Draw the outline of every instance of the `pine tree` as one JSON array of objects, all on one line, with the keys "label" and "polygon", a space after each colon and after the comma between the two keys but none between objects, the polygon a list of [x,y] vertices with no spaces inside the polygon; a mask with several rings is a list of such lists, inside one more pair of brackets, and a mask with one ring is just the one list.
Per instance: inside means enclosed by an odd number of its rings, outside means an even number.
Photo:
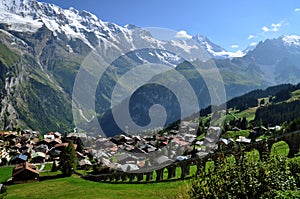
[{"label": "pine tree", "polygon": [[203,125],[204,125],[202,120],[203,119],[199,118],[199,124],[197,129],[196,136],[198,137],[202,134],[204,129]]},{"label": "pine tree", "polygon": [[62,172],[64,176],[71,176],[73,171],[73,169],[75,169],[77,164],[77,160],[76,153],[73,142],[71,141],[70,140],[67,147],[65,147],[60,156],[60,160],[59,165]]},{"label": "pine tree", "polygon": [[243,130],[247,129],[248,123],[247,119],[245,118],[247,117],[243,117],[241,121],[241,125],[240,126],[242,130],[243,128]]},{"label": "pine tree", "polygon": [[260,106],[263,106],[265,103],[265,99],[262,99],[260,102]]}]

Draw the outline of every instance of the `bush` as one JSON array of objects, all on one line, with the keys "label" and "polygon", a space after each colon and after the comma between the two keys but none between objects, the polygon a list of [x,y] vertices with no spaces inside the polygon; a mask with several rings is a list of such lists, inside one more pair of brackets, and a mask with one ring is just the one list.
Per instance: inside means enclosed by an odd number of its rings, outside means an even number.
[{"label": "bush", "polygon": [[111,168],[103,165],[99,163],[95,164],[93,166],[93,172],[91,173],[96,174],[108,174],[113,172],[115,171]]},{"label": "bush", "polygon": [[293,160],[291,161],[290,161],[288,165],[291,172],[291,173],[295,179],[297,187],[300,187],[300,166],[298,162],[294,160]]},{"label": "bush", "polygon": [[280,192],[277,191],[295,190],[297,188],[295,178],[288,166],[287,159],[277,156],[267,158],[262,161],[245,154],[243,151],[240,154],[225,158],[220,158],[215,162],[215,166],[205,171],[204,167],[200,169],[196,177],[192,181],[189,196],[192,198],[275,198]]}]

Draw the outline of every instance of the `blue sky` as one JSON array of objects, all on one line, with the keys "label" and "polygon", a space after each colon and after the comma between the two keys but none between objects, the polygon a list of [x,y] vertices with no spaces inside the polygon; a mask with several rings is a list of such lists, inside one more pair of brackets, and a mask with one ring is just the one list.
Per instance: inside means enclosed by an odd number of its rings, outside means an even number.
[{"label": "blue sky", "polygon": [[300,1],[296,0],[248,0],[246,1],[236,0],[146,0],[52,0],[39,0],[55,4],[65,9],[73,7],[79,10],[85,10],[94,14],[101,20],[115,23],[119,25],[133,24],[142,27],[158,27],[172,29],[178,31],[185,30],[190,36],[199,33],[206,36],[213,42],[230,51],[244,50],[248,45],[252,45],[264,39],[293,34],[300,35]]}]

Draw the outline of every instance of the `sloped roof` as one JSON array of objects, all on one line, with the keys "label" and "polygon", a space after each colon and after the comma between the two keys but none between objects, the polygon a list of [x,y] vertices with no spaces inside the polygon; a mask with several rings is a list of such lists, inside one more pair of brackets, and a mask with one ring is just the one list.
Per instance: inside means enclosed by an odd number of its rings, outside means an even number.
[{"label": "sloped roof", "polygon": [[231,140],[223,138],[219,138],[221,139],[218,141],[222,142],[227,145],[231,142]]},{"label": "sloped roof", "polygon": [[50,154],[52,156],[56,156],[60,155],[61,151],[59,150],[54,149],[56,148],[51,148],[53,149],[49,150],[47,154]]},{"label": "sloped roof", "polygon": [[43,149],[47,150],[50,148],[48,146],[44,144],[41,144],[37,146],[36,145],[35,149]]},{"label": "sloped roof", "polygon": [[40,152],[36,152],[32,154],[32,158],[40,157],[45,158],[46,157],[45,153]]},{"label": "sloped roof", "polygon": [[44,135],[44,139],[50,139],[51,140],[55,138],[54,135],[48,134],[46,135]]},{"label": "sloped roof", "polygon": [[247,143],[251,143],[251,139],[249,139],[243,136],[239,136],[238,140],[237,138],[236,141],[237,142],[242,142]]},{"label": "sloped roof", "polygon": [[116,158],[118,162],[125,161],[133,160],[137,160],[138,158],[135,156],[131,154],[125,153],[121,153],[123,154],[119,154],[115,155]]},{"label": "sloped roof", "polygon": [[170,159],[166,156],[164,155],[162,155],[154,159],[155,162],[159,164],[164,164],[174,162],[174,161]]},{"label": "sloped roof", "polygon": [[86,159],[82,159],[79,163],[80,166],[88,165],[92,165],[90,161]]},{"label": "sloped roof", "polygon": [[133,164],[123,164],[125,165],[120,165],[120,168],[123,169],[121,170],[125,172],[128,171],[138,170],[139,168],[137,165]]},{"label": "sloped roof", "polygon": [[59,144],[63,142],[59,139],[57,138],[54,139],[49,142],[54,143],[58,143]]},{"label": "sloped roof", "polygon": [[12,160],[14,160],[18,158],[22,160],[26,161],[28,157],[27,155],[20,154],[15,156],[14,156]]},{"label": "sloped roof", "polygon": [[27,162],[25,162],[17,166],[13,169],[12,177],[14,177],[25,170],[27,170],[34,173],[39,174],[38,168],[34,165],[31,164]]},{"label": "sloped roof", "polygon": [[[57,144],[53,147],[57,148],[62,147],[67,147],[69,143],[59,143],[61,144]],[[77,148],[77,144],[73,144],[75,149]]]}]

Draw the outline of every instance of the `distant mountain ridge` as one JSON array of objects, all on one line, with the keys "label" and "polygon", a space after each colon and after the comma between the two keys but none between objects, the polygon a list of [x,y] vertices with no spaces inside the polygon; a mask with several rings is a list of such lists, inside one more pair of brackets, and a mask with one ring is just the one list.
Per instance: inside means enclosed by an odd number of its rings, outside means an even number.
[{"label": "distant mountain ridge", "polygon": [[[134,49],[133,40],[132,33],[137,27],[133,25],[122,27],[115,24],[114,23],[104,22],[99,19],[92,13],[85,11],[79,11],[73,8],[63,9],[55,5],[42,2],[38,2],[35,0],[18,0],[14,1],[2,1],[0,4],[1,15],[0,22],[9,25],[9,30],[20,32],[35,32],[44,25],[55,34],[54,35],[59,37],[60,34],[64,34],[69,38],[80,39],[87,45],[92,48],[96,47],[100,41],[111,41],[108,39],[120,41],[120,39],[125,39],[126,41],[133,41],[128,43],[132,45],[131,48]],[[196,42],[199,46],[208,51],[211,56],[215,58],[229,58],[231,54],[221,47],[211,42],[207,37],[198,34],[189,39],[188,39],[186,43],[173,43],[176,47],[183,48],[188,44],[190,39]],[[152,39],[146,42],[152,42],[153,47],[161,47],[165,45],[169,45],[171,43],[162,41],[158,42]],[[121,36],[124,38],[116,38],[116,36]]]},{"label": "distant mountain ridge", "polygon": [[[253,49],[245,53],[235,55],[210,41],[207,37],[197,34],[190,39],[165,41],[154,38],[149,31],[143,30],[133,25],[122,27],[112,23],[101,21],[94,15],[86,11],[79,11],[73,8],[65,10],[57,6],[33,0],[2,0],[0,4],[0,88],[1,92],[0,99],[0,128],[27,127],[45,132],[53,130],[64,131],[72,130],[74,126],[72,112],[72,95],[74,82],[83,60],[100,45],[104,46],[114,44],[128,50],[131,58],[130,62],[121,62],[115,61],[110,69],[102,79],[97,88],[96,99],[89,98],[97,101],[96,106],[100,118],[108,112],[111,106],[109,101],[116,81],[132,67],[142,63],[157,63],[166,65],[173,69],[180,69],[183,60],[172,52],[179,52],[189,58],[200,49],[204,49],[218,68],[223,78],[228,99],[257,88],[264,88],[268,86],[284,83],[298,83],[300,76],[300,53],[299,36],[283,36],[276,39],[269,39],[260,43]],[[185,74],[195,90],[203,86],[200,79],[196,79],[192,70],[185,70]],[[193,60],[191,63],[205,67],[209,61]],[[94,82],[98,79],[91,74],[88,81]],[[202,108],[208,105],[209,100],[203,100]],[[139,46],[149,46],[149,49],[139,49]],[[105,54],[104,48],[99,52]],[[153,89],[147,92],[156,93]]]}]

